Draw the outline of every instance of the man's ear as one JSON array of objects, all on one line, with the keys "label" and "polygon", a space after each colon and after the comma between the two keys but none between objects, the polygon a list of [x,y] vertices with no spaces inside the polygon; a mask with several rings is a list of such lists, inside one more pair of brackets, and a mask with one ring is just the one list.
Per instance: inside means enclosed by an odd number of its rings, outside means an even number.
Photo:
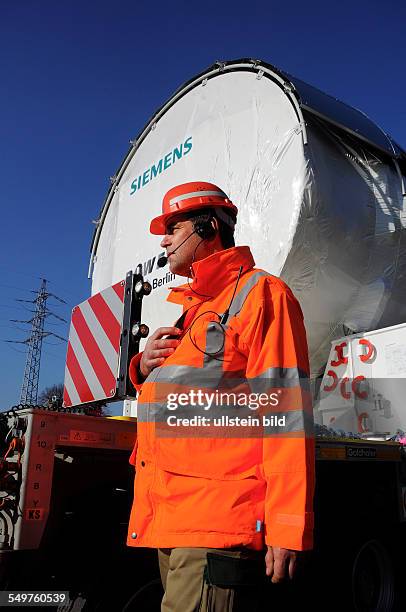
[{"label": "man's ear", "polygon": [[215,234],[212,239],[219,246],[223,249],[224,247],[221,236],[220,231],[220,223],[217,217],[213,216],[211,219],[211,224],[214,230],[215,230]]}]

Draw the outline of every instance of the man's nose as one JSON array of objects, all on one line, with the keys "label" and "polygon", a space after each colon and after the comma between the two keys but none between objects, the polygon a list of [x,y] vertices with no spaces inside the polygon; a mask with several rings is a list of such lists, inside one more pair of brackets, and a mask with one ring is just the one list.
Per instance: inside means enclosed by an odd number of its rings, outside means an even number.
[{"label": "man's nose", "polygon": [[164,248],[170,245],[170,236],[166,234],[163,238],[160,244],[161,247]]}]

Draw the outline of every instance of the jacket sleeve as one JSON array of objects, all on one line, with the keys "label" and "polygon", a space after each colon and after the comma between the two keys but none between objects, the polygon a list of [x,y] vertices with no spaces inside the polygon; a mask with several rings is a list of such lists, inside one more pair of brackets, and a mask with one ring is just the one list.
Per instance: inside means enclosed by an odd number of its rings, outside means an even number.
[{"label": "jacket sleeve", "polygon": [[139,372],[139,365],[142,357],[143,351],[133,356],[130,362],[129,369],[129,376],[132,383],[138,394],[140,390],[144,381],[140,379]]},{"label": "jacket sleeve", "polygon": [[265,416],[285,417],[284,425],[276,427],[264,427],[262,471],[266,480],[265,519],[265,542],[269,545],[296,550],[312,549],[313,543],[313,501],[315,477],[315,464],[312,407],[309,384],[309,369],[307,344],[302,312],[296,298],[284,283],[266,279],[259,290],[255,291],[247,306],[252,311],[245,313],[247,324],[242,338],[247,347],[248,355],[246,373],[251,389],[277,394],[278,404],[266,409]]},{"label": "jacket sleeve", "polygon": [[[134,355],[130,362],[129,369],[129,376],[132,383],[138,394],[142,386],[143,381],[140,380],[138,371],[138,367],[142,356],[142,352]],[[138,442],[138,438],[136,437],[135,443],[131,454],[129,459],[129,463],[134,466],[136,465],[136,461]]]}]

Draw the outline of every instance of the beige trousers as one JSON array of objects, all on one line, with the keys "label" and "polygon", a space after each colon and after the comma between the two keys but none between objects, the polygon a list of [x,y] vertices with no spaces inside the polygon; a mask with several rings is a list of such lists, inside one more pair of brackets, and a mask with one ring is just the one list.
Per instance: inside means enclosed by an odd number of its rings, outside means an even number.
[{"label": "beige trousers", "polygon": [[[252,561],[258,563],[259,571],[265,573],[265,553],[246,549],[176,548],[171,549],[158,549],[158,555],[161,578],[165,593],[162,601],[161,612],[254,612],[261,610],[260,603],[261,587],[247,585],[227,587],[212,584],[210,578],[205,577],[205,570],[207,563],[207,552],[214,553],[223,557]],[[225,561],[227,569],[228,560]]]}]

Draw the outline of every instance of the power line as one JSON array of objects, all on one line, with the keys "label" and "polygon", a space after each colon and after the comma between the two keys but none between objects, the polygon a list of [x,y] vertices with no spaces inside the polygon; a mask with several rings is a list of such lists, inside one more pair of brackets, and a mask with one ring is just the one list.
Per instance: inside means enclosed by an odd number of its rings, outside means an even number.
[{"label": "power line", "polygon": [[18,331],[20,331],[26,333],[27,333],[28,329],[26,328],[22,328],[18,326],[14,326],[14,329]]},{"label": "power line", "polygon": [[[0,287],[8,288],[10,289],[14,289],[21,292],[29,292],[36,293],[36,291],[33,291],[20,286],[20,287],[14,285],[10,285],[2,283],[0,283]],[[42,280],[43,276],[38,277],[38,276],[28,274],[14,271],[13,274],[17,274],[21,276],[38,280]],[[69,291],[64,287],[63,291],[76,299],[77,297],[75,294]],[[47,280],[47,283],[55,287],[55,282]],[[52,295],[54,297],[65,304],[68,304],[64,300]],[[9,271],[9,268],[0,265],[0,270],[3,269]]]},{"label": "power line", "polygon": [[[29,278],[42,281],[43,277],[43,275],[41,276],[39,276],[31,274],[23,273],[19,271],[13,271],[13,275],[15,274]],[[3,269],[7,271],[8,272],[10,272],[10,267],[8,266],[0,266],[0,269]]]},{"label": "power line", "polygon": [[18,353],[25,355],[26,353],[25,351],[21,351],[13,347],[9,347],[13,350]]},{"label": "power line", "polygon": [[42,346],[44,338],[51,336],[66,342],[66,339],[52,332],[44,330],[44,324],[47,317],[52,316],[62,322],[66,323],[67,321],[47,308],[47,301],[49,297],[53,297],[61,303],[66,304],[64,300],[53,294],[47,291],[46,279],[41,279],[41,284],[38,291],[33,291],[36,296],[34,300],[19,299],[16,301],[32,303],[35,307],[32,318],[26,321],[20,320],[10,320],[17,323],[31,324],[31,335],[26,339],[21,341],[17,340],[5,340],[5,342],[16,344],[26,344],[28,347],[25,367],[20,399],[20,404],[31,404],[35,405],[37,402]]},{"label": "power line", "polygon": [[14,304],[9,305],[5,304],[0,304],[0,308],[1,307],[12,309],[17,309],[15,308],[22,310],[29,310],[30,312],[34,312],[36,311],[31,311],[25,307],[21,305],[17,305],[17,306]]},{"label": "power line", "polygon": [[0,284],[0,287],[12,289],[22,292],[27,292],[30,291],[24,288],[14,286],[5,284]]}]

